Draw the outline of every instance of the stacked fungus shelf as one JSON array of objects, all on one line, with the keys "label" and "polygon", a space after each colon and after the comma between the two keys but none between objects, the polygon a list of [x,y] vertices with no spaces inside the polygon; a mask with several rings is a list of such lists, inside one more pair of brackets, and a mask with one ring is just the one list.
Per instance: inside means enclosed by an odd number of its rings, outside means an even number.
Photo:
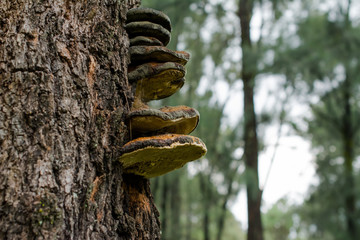
[{"label": "stacked fungus shelf", "polygon": [[185,83],[185,66],[191,56],[187,52],[169,50],[166,46],[170,40],[171,26],[170,19],[162,12],[147,8],[136,8],[128,11],[126,29],[130,39],[130,58],[131,62],[128,68],[128,79],[134,88],[135,98],[128,120],[131,133],[134,139],[123,146],[119,160],[123,164],[124,172],[143,176],[147,178],[159,176],[184,166],[188,162],[198,159],[206,154],[206,145],[198,138],[187,135],[195,129],[199,121],[199,113],[194,109],[186,106],[168,107],[157,109],[151,109],[146,103],[150,101],[162,99],[170,96],[179,90]]}]

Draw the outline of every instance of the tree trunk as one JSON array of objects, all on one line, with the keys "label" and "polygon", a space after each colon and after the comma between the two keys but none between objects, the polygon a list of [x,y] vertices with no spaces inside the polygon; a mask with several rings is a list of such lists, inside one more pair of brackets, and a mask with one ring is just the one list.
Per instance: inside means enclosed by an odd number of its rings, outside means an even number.
[{"label": "tree trunk", "polygon": [[148,180],[135,176],[123,175],[121,166],[117,161],[120,147],[129,140],[128,130],[124,121],[133,99],[130,87],[127,81],[127,70],[129,41],[124,27],[127,10],[137,4],[139,0],[133,1],[103,0],[79,1],[61,0],[1,0],[0,5],[0,204],[0,239],[160,239],[158,212],[153,203]]},{"label": "tree trunk", "polygon": [[226,215],[228,210],[227,204],[233,191],[234,175],[235,177],[236,171],[235,173],[231,173],[231,176],[229,181],[228,182],[228,186],[226,196],[225,194],[224,199],[221,208],[220,216],[218,217],[217,226],[217,235],[216,239],[218,240],[221,240],[224,232],[224,228],[226,219]]},{"label": "tree trunk", "polygon": [[210,173],[209,175],[205,175],[201,173],[199,173],[200,181],[200,187],[202,196],[203,214],[202,224],[203,230],[203,239],[206,240],[210,240],[210,210],[212,198],[211,190],[209,189],[210,177]]},{"label": "tree trunk", "polygon": [[182,172],[181,170],[177,170],[172,173],[171,177],[170,202],[170,218],[171,228],[170,226],[171,232],[171,239],[176,240],[180,240],[181,238],[181,232],[180,219],[181,213],[182,199],[180,191],[180,178],[183,177]]},{"label": "tree trunk", "polygon": [[242,57],[242,74],[244,98],[244,118],[245,122],[244,127],[244,139],[245,143],[244,150],[245,163],[247,175],[247,194],[248,216],[248,229],[247,240],[263,240],[263,233],[260,208],[261,206],[261,192],[259,188],[258,165],[258,149],[257,128],[254,101],[254,90],[256,70],[256,61],[252,52],[252,45],[250,35],[250,23],[252,15],[253,5],[253,0],[240,0],[239,5],[239,14],[241,29],[241,44],[243,56]]},{"label": "tree trunk", "polygon": [[190,189],[191,189],[191,187],[188,183],[185,187],[187,191],[186,192],[186,201],[187,203],[185,204],[186,210],[185,236],[185,239],[188,240],[192,240],[193,225],[192,221],[193,213],[193,204],[191,203],[195,202],[193,195]]},{"label": "tree trunk", "polygon": [[345,197],[345,207],[346,211],[347,227],[350,239],[354,240],[358,239],[357,235],[356,216],[356,205],[355,186],[353,165],[354,159],[354,136],[353,129],[351,103],[351,85],[349,77],[347,76],[344,82],[344,112],[342,121],[343,151],[344,162],[345,172],[345,180],[347,191]]}]

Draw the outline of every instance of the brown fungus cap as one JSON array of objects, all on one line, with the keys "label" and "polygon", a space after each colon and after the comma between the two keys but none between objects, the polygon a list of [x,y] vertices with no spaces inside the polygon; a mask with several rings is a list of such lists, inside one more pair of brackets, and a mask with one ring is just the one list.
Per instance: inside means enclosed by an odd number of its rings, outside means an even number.
[{"label": "brown fungus cap", "polygon": [[139,8],[134,8],[128,11],[127,16],[127,23],[138,21],[147,21],[155,23],[160,25],[167,29],[167,30],[171,32],[171,23],[170,19],[167,15],[160,11],[154,9],[141,7]]},{"label": "brown fungus cap", "polygon": [[182,64],[180,65],[184,65],[189,61],[190,55],[190,54],[184,51],[173,51],[165,47],[159,46],[134,46],[130,48],[131,65],[136,65],[141,64],[147,62],[174,62]]},{"label": "brown fungus cap", "polygon": [[130,46],[163,46],[162,42],[157,39],[153,37],[139,36],[130,39]]},{"label": "brown fungus cap", "polygon": [[172,62],[161,63],[151,62],[150,63],[146,63],[135,67],[129,67],[128,78],[129,82],[138,82],[138,81],[154,77],[164,72],[168,72],[171,78],[174,79],[183,78],[185,75],[186,71],[184,67],[180,64]]},{"label": "brown fungus cap", "polygon": [[165,98],[170,96],[180,89],[183,85],[185,81],[184,77],[186,72],[184,67],[180,64],[171,62],[164,63],[149,63],[143,64],[139,66],[132,70],[129,68],[128,78],[130,82],[137,82],[136,86],[136,90],[135,97],[140,99],[145,102],[152,100],[156,100]]},{"label": "brown fungus cap", "polygon": [[138,21],[140,22],[135,22],[127,23],[125,27],[130,39],[140,36],[154,37],[155,38],[161,41],[164,46],[165,46],[169,43],[170,39],[170,32],[159,24],[153,23],[146,21]]},{"label": "brown fungus cap", "polygon": [[173,134],[166,134],[164,135],[139,138],[126,143],[121,150],[122,155],[120,156],[119,160],[123,165],[125,173],[130,173],[143,176],[147,178],[156,177],[182,167],[189,162],[198,159],[204,155],[207,150],[205,144],[199,139],[193,136]]},{"label": "brown fungus cap", "polygon": [[199,121],[199,115],[198,111],[192,108],[185,106],[179,106],[175,107],[165,107],[158,110],[156,109],[142,109],[136,110],[130,113],[129,118],[131,129],[133,136],[136,135],[155,135],[167,133],[180,134],[188,134],[192,132],[196,127]]}]

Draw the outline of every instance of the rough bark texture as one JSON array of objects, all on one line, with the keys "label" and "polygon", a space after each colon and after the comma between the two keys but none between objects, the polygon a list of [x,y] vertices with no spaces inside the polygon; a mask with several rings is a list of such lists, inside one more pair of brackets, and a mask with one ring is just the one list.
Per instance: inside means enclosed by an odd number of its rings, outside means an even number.
[{"label": "rough bark texture", "polygon": [[130,1],[120,0],[1,0],[0,5],[0,202],[0,239],[159,239],[160,233],[158,216],[149,187],[149,181],[139,177],[122,174],[122,167],[117,161],[120,147],[129,140],[128,130],[123,121],[131,106],[133,98],[127,78],[129,40],[124,28],[127,10],[138,4],[139,0]]},{"label": "rough bark texture", "polygon": [[248,229],[247,240],[263,240],[263,231],[261,217],[261,210],[260,212],[262,194],[259,188],[258,159],[258,148],[257,129],[254,100],[254,91],[256,71],[256,62],[254,59],[252,52],[252,44],[250,36],[250,24],[253,8],[253,0],[240,0],[239,5],[239,14],[241,29],[241,45],[243,54],[242,69],[242,74],[244,97],[244,117],[245,121],[244,128],[244,142],[245,140],[244,153],[247,176],[247,191],[248,225]]}]

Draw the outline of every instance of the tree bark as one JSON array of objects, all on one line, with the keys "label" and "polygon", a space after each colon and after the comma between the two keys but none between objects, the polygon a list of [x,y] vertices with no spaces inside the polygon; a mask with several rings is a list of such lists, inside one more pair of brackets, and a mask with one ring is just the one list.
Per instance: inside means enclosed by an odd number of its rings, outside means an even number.
[{"label": "tree bark", "polygon": [[117,161],[120,147],[129,140],[129,132],[124,122],[133,100],[132,92],[127,81],[128,50],[129,42],[124,26],[127,10],[141,1],[97,0],[78,1],[64,0],[1,0],[0,5],[0,205],[0,239],[160,239],[159,218],[149,187],[149,181],[140,177],[123,174],[121,165]]},{"label": "tree bark", "polygon": [[244,127],[244,139],[245,143],[244,150],[245,163],[247,176],[247,194],[248,216],[248,229],[247,240],[263,240],[263,232],[260,209],[261,205],[261,192],[259,188],[258,159],[258,149],[257,128],[254,101],[254,91],[256,71],[256,61],[252,52],[252,44],[250,36],[250,24],[253,8],[253,0],[240,0],[239,5],[239,11],[238,15],[240,19],[241,31],[242,62],[242,74],[244,98],[244,118],[245,122]]}]

